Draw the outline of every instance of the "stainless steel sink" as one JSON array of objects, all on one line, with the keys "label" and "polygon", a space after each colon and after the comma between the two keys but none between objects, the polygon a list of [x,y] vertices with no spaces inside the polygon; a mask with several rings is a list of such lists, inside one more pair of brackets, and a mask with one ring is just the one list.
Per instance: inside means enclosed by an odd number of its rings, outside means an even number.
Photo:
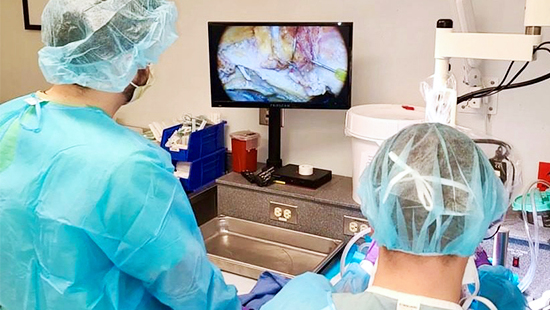
[{"label": "stainless steel sink", "polygon": [[221,269],[228,272],[255,279],[264,271],[272,271],[291,278],[308,271],[317,272],[343,247],[342,241],[318,236],[281,228],[225,216],[218,216],[200,227],[204,238],[209,259]]}]

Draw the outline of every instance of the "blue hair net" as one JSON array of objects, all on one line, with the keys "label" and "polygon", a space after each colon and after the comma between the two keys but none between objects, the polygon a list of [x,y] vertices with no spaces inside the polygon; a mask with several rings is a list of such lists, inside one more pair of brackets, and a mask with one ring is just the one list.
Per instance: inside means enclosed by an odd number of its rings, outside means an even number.
[{"label": "blue hair net", "polygon": [[362,212],[369,220],[374,230],[373,239],[388,249],[420,255],[454,255],[466,257],[472,255],[492,222],[502,217],[507,207],[507,196],[503,185],[496,176],[490,163],[480,148],[466,135],[451,127],[435,123],[425,123],[408,127],[386,141],[381,147],[370,165],[362,175],[360,189],[362,201]]},{"label": "blue hair net", "polygon": [[159,57],[177,38],[176,28],[177,10],[174,2],[163,0],[50,0],[44,10],[42,17],[42,37],[45,47],[39,51],[39,65],[47,81],[53,84],[75,84],[106,92],[121,92],[130,84],[139,69],[145,68],[148,64],[157,62]]}]

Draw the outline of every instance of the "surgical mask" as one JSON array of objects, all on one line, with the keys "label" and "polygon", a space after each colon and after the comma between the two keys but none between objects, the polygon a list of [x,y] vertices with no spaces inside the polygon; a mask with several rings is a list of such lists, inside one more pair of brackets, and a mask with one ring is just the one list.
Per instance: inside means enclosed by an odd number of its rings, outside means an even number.
[{"label": "surgical mask", "polygon": [[149,66],[149,76],[147,81],[145,85],[139,86],[133,83],[134,82],[129,83],[134,87],[135,87],[132,98],[128,103],[133,102],[139,100],[143,95],[150,87],[154,85],[155,78],[154,80],[154,78],[152,66]]}]

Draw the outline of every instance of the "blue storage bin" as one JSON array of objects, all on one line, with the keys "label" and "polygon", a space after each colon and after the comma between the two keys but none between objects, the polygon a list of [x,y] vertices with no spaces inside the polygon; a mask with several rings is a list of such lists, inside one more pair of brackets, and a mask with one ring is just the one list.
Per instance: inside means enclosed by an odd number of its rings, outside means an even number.
[{"label": "blue storage bin", "polygon": [[226,149],[224,148],[190,163],[189,179],[180,179],[185,191],[192,192],[215,180],[223,175],[225,171],[226,155]]},{"label": "blue storage bin", "polygon": [[165,144],[175,131],[182,127],[181,125],[177,125],[164,130],[161,141],[161,147],[170,153],[173,161],[193,162],[201,158],[225,148],[225,127],[226,121],[215,125],[208,126],[201,130],[192,133],[189,138],[188,149],[175,152],[166,147]]}]

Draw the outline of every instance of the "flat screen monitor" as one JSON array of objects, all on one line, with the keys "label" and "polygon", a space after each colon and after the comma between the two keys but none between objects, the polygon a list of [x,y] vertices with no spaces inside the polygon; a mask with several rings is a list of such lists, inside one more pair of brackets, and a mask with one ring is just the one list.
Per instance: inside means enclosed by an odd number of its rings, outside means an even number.
[{"label": "flat screen monitor", "polygon": [[349,109],[351,105],[352,41],[353,23],[321,22],[310,23],[272,22],[208,22],[211,91],[212,107],[219,107],[343,109]]}]

